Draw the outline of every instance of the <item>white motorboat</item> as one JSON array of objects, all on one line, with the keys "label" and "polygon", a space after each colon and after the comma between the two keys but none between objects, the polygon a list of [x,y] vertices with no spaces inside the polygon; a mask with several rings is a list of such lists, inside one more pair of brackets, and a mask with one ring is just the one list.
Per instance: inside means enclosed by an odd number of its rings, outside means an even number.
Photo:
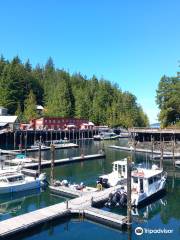
[{"label": "white motorboat", "polygon": [[39,149],[39,145],[41,145],[41,149],[46,149],[47,147],[44,143],[37,141],[36,140],[32,146],[31,144],[31,149]]},{"label": "white motorboat", "polygon": [[[139,167],[132,171],[131,176],[131,190],[131,200],[132,206],[136,207],[142,204],[151,199],[162,192],[165,188],[166,181],[167,177],[167,173],[165,172],[161,169],[159,169],[157,165],[152,165],[152,169],[143,168]],[[119,206],[119,205],[123,206],[127,204],[127,183],[123,185],[121,185],[121,186],[115,193],[110,195],[109,198],[108,203],[107,201],[106,206]]]},{"label": "white motorboat", "polygon": [[70,143],[70,142],[66,137],[65,139],[61,140],[63,139],[59,140],[53,140],[52,144],[56,147],[60,147]]},{"label": "white motorboat", "polygon": [[113,171],[111,173],[99,176],[97,183],[102,185],[102,187],[106,187],[104,188],[115,186],[121,184],[127,179],[127,158],[124,158],[124,159],[113,162]]},{"label": "white motorboat", "polygon": [[32,162],[32,158],[27,157],[25,154],[17,154],[15,158],[11,159],[11,163],[16,165],[26,163],[31,163]]},{"label": "white motorboat", "polygon": [[118,135],[113,132],[102,132],[97,135],[95,135],[94,134],[93,139],[97,141],[106,140],[113,140],[119,138],[119,135]]},{"label": "white motorboat", "polygon": [[0,194],[5,194],[10,193],[19,192],[32,189],[37,189],[44,185],[45,184],[46,176],[44,173],[40,174],[39,177],[35,178],[35,177],[26,176],[22,173],[21,172],[17,172],[13,170],[12,171],[4,170],[4,172],[3,173],[1,169],[0,176]]}]

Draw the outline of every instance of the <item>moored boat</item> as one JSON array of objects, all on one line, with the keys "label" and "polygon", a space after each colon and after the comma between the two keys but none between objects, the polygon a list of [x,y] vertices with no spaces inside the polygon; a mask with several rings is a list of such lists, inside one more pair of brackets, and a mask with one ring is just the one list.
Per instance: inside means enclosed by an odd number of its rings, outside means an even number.
[{"label": "moored boat", "polygon": [[119,135],[116,134],[112,132],[102,132],[98,134],[93,136],[93,139],[97,141],[106,140],[113,140],[119,138]]},{"label": "moored boat", "polygon": [[127,158],[124,158],[124,159],[113,162],[113,171],[111,173],[99,176],[98,181],[97,179],[97,184],[101,184],[104,188],[115,186],[124,183],[127,178]]},{"label": "moored boat", "polygon": [[[165,188],[166,181],[167,177],[167,173],[165,172],[161,169],[159,169],[157,165],[152,165],[152,169],[142,168],[136,168],[136,170],[133,170],[131,174],[131,200],[132,206],[136,207],[141,205],[145,203],[145,201],[147,201],[151,199],[162,192]],[[105,206],[123,206],[127,204],[127,188],[126,183],[123,187],[122,185],[121,188],[117,190],[114,194],[109,196],[109,199]]]},{"label": "moored boat", "polygon": [[19,192],[32,189],[37,189],[41,187],[45,184],[46,176],[44,173],[40,174],[39,177],[35,178],[36,177],[25,176],[23,173],[15,171],[10,171],[6,170],[6,171],[0,173],[0,194],[5,194],[10,193]]}]

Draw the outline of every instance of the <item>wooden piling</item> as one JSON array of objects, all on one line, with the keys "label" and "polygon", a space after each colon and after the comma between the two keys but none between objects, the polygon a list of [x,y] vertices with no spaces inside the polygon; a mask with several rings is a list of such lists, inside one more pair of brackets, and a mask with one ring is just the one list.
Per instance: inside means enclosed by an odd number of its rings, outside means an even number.
[{"label": "wooden piling", "polygon": [[41,143],[42,136],[40,136],[39,148],[39,152],[38,165],[38,175],[42,174],[41,173],[41,147],[42,141]]},{"label": "wooden piling", "polygon": [[52,143],[51,146],[51,172],[50,181],[51,185],[54,185],[54,169],[55,155],[55,147]]},{"label": "wooden piling", "polygon": [[20,133],[20,151],[22,154],[22,133]]},{"label": "wooden piling", "polygon": [[160,169],[164,168],[163,167],[163,161],[164,149],[164,145],[162,141],[161,134],[160,135],[160,150],[161,154],[160,159]]},{"label": "wooden piling", "polygon": [[175,153],[175,136],[174,134],[172,141],[172,148],[173,162],[173,166],[175,166],[175,155],[174,157]]},{"label": "wooden piling", "polygon": [[151,156],[153,160],[154,152],[154,139],[151,134]]},{"label": "wooden piling", "polygon": [[25,138],[25,156],[27,153],[27,130],[24,138]]},{"label": "wooden piling", "polygon": [[16,130],[14,133],[14,151],[16,148]]},{"label": "wooden piling", "polygon": [[51,143],[52,145],[53,138],[52,133],[52,129],[51,131]]},{"label": "wooden piling", "polygon": [[128,229],[131,229],[132,222],[131,209],[131,171],[132,159],[133,158],[129,157],[127,159],[127,225]]}]

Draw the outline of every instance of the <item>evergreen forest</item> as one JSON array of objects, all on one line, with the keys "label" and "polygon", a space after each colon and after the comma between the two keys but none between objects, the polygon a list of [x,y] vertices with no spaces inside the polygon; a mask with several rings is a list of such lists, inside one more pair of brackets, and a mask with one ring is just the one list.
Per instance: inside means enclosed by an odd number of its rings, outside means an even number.
[{"label": "evergreen forest", "polygon": [[67,70],[55,68],[52,58],[49,58],[44,66],[37,64],[34,68],[28,59],[24,64],[17,55],[10,61],[1,56],[0,61],[0,105],[4,107],[8,108],[9,114],[17,114],[22,122],[27,122],[32,119],[38,117],[36,110],[36,105],[39,104],[45,107],[44,115],[49,116],[72,117],[88,119],[98,125],[108,125],[112,127],[122,126],[123,127],[137,127],[149,126],[148,118],[141,107],[137,102],[136,97],[131,93],[122,91],[117,84],[113,84],[105,79],[101,78],[99,79],[95,76],[88,78],[80,73],[76,73],[70,74]]},{"label": "evergreen forest", "polygon": [[173,126],[179,126],[180,128],[180,80],[179,76],[173,77],[169,77],[164,75],[161,79],[158,86],[156,98],[156,101],[160,110],[159,116],[159,120],[161,124],[162,127]]}]

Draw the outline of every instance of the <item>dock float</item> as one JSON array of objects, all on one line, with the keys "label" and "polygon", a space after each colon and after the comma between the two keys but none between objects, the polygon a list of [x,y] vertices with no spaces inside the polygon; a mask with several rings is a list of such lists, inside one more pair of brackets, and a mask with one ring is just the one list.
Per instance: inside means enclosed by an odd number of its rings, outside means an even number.
[{"label": "dock float", "polygon": [[[152,153],[152,150],[148,149],[135,148],[131,147],[118,146],[114,145],[111,145],[107,147],[111,148],[124,151],[136,152],[143,153]],[[154,149],[153,154],[158,154],[158,156],[161,152],[159,150],[155,150]],[[165,155],[172,155],[172,153],[170,152],[164,152]]]},{"label": "dock float", "polygon": [[[96,159],[105,158],[105,153],[101,153],[97,154],[87,155],[76,156],[78,157],[73,157],[62,159],[56,159],[54,162],[55,165],[58,165],[72,163],[82,161],[92,160]],[[38,160],[37,158],[36,162],[29,163],[25,163],[23,164],[23,168],[33,169],[37,169],[38,167]],[[41,167],[44,168],[51,167],[51,160],[42,160],[41,163]],[[6,164],[12,165],[11,164],[11,160],[6,160]]]},{"label": "dock float", "polygon": [[[0,149],[0,153],[3,154],[10,154],[15,155],[21,152],[34,152],[39,151],[38,147],[36,148],[30,148],[19,150],[21,149],[12,150],[8,150]],[[67,144],[62,144],[59,146],[55,146],[55,149],[61,149],[74,148],[78,148],[79,146],[77,144],[73,143],[65,143]],[[45,151],[50,150],[50,146],[43,146],[45,147],[41,148],[41,151]]]},{"label": "dock float", "polygon": [[120,230],[125,229],[127,224],[127,220],[126,216],[119,215],[114,213],[106,212],[106,211],[94,208],[94,203],[98,203],[107,199],[110,193],[114,191],[118,186],[100,191],[90,192],[80,197],[61,203],[57,204],[47,207],[28,213],[9,219],[0,222],[0,238],[3,239],[27,230],[54,219],[60,219],[67,217],[71,217],[79,215],[92,221],[111,227],[116,228]]},{"label": "dock float", "polygon": [[[180,154],[176,153],[175,153],[173,157],[173,154],[163,154],[163,159],[166,160],[172,160],[173,158],[176,159],[180,159]],[[159,160],[161,157],[161,155],[155,155],[157,156],[153,156],[154,161],[155,160]]]}]

